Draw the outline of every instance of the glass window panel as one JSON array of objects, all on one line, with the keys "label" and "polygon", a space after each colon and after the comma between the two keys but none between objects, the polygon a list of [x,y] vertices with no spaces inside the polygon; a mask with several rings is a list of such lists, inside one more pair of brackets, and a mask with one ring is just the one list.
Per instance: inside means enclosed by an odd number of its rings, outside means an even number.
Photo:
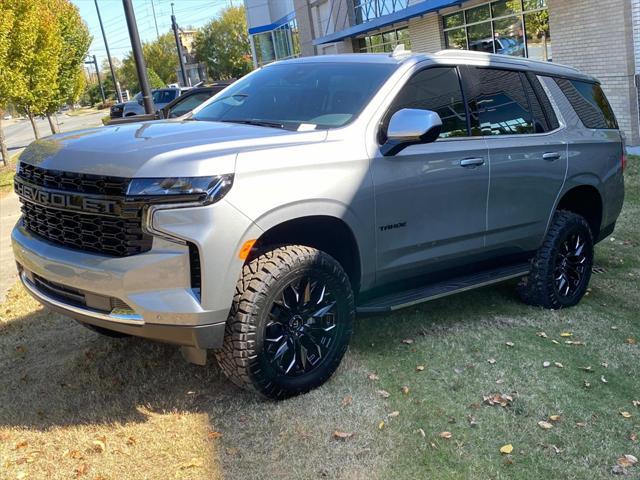
[{"label": "glass window panel", "polygon": [[458,29],[450,30],[445,32],[445,37],[446,47],[450,49],[467,49],[465,28],[460,28]]},{"label": "glass window panel", "polygon": [[488,4],[466,10],[466,22],[471,23],[489,20],[490,18],[490,11],[489,4]]},{"label": "glass window panel", "polygon": [[494,18],[511,14],[521,11],[521,0],[500,0],[492,3],[492,12]]},{"label": "glass window panel", "polygon": [[264,32],[253,36],[255,46],[256,50],[257,58],[259,64],[263,64],[271,62],[276,59],[272,36],[271,37],[271,32]]},{"label": "glass window panel", "polygon": [[457,136],[467,136],[466,113],[457,73],[455,68],[430,68],[415,74],[403,88],[394,101],[386,117],[387,121],[393,113],[404,108],[412,108],[430,110],[437,112],[441,118],[443,125],[440,136],[442,138]]},{"label": "glass window panel", "polygon": [[291,57],[293,54],[289,37],[288,24],[285,28],[279,28],[273,31],[274,36],[276,57],[279,59]]},{"label": "glass window panel", "polygon": [[513,16],[494,21],[494,33],[495,53],[513,56],[525,56],[524,40],[522,23],[520,17]]},{"label": "glass window panel", "polygon": [[396,40],[396,36],[395,31],[391,31],[389,32],[382,33],[383,43],[388,43],[395,44]]},{"label": "glass window panel", "polygon": [[483,52],[494,53],[491,26],[490,21],[467,27],[469,46],[470,50]]},{"label": "glass window panel", "polygon": [[403,44],[405,45],[405,49],[410,49],[411,47],[411,41],[409,36],[409,32],[408,28],[404,28],[397,31],[398,40],[398,44]]},{"label": "glass window panel", "polygon": [[524,7],[525,11],[528,10],[532,10],[542,8],[546,8],[546,0],[524,0]]},{"label": "glass window panel", "polygon": [[613,129],[618,128],[617,121],[609,103],[604,94],[599,84],[556,78],[555,81],[562,90],[586,128],[599,129]]},{"label": "glass window panel", "polygon": [[535,133],[528,101],[519,73],[511,71],[469,67],[465,70],[467,89],[467,98],[472,125],[472,135],[498,135]]},{"label": "glass window panel", "polygon": [[528,57],[536,60],[547,61],[552,61],[551,37],[550,35],[547,10],[542,10],[534,13],[525,14],[525,24],[527,43]]},{"label": "glass window panel", "polygon": [[443,22],[444,28],[449,28],[462,26],[464,24],[464,20],[463,11],[448,15],[443,17]]}]

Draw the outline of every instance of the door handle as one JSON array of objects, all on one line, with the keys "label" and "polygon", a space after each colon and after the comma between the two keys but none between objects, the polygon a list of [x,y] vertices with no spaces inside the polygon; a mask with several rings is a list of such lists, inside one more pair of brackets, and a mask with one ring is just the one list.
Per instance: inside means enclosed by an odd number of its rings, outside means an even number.
[{"label": "door handle", "polygon": [[467,158],[460,160],[460,166],[465,167],[473,167],[483,165],[485,162],[484,158],[480,157],[477,157],[473,158]]},{"label": "door handle", "polygon": [[559,159],[561,156],[559,152],[547,152],[549,153],[544,153],[542,157],[544,160],[551,161]]}]

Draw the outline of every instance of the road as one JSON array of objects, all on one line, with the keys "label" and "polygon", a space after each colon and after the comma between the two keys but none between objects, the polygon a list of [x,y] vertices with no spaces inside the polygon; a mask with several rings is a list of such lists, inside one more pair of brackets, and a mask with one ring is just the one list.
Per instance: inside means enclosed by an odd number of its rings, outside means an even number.
[{"label": "road", "polygon": [[[7,292],[15,283],[17,279],[17,274],[10,241],[10,233],[20,214],[19,202],[16,195],[12,192],[0,199],[0,304],[4,301]],[[3,127],[10,154],[18,153],[34,140],[33,131],[30,123],[26,118],[9,122],[3,121]],[[101,119],[106,113],[101,112],[75,116],[61,115],[57,117],[61,132],[65,132],[102,125]],[[48,121],[44,120],[37,120],[37,124],[41,137],[49,136],[50,132]]]},{"label": "road", "polygon": [[[26,118],[9,121],[3,121],[3,128],[10,155],[19,152],[35,139],[30,122]],[[64,114],[57,116],[57,122],[61,132],[65,132],[102,125],[101,120],[109,112],[105,110],[97,113],[83,114],[71,116]],[[51,133],[48,121],[37,118],[36,122],[41,138],[50,135]]]}]

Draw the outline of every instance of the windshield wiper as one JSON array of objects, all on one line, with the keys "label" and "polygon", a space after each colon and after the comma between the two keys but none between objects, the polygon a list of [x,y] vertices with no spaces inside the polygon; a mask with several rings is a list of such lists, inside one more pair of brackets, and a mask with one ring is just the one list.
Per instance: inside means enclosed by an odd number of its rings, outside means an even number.
[{"label": "windshield wiper", "polygon": [[218,120],[222,122],[243,124],[259,126],[274,128],[284,129],[285,128],[284,124],[277,122],[264,120],[252,119],[228,119],[223,120]]}]

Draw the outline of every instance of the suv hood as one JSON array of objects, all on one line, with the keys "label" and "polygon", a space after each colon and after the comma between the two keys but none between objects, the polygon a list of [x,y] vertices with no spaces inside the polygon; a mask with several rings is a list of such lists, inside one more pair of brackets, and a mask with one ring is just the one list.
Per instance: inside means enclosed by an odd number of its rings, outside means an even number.
[{"label": "suv hood", "polygon": [[159,121],[108,126],[55,135],[32,143],[22,153],[20,161],[47,169],[123,177],[195,176],[234,173],[236,155],[242,151],[275,148],[325,141],[327,131],[296,132],[257,126],[216,122],[176,120]]}]

